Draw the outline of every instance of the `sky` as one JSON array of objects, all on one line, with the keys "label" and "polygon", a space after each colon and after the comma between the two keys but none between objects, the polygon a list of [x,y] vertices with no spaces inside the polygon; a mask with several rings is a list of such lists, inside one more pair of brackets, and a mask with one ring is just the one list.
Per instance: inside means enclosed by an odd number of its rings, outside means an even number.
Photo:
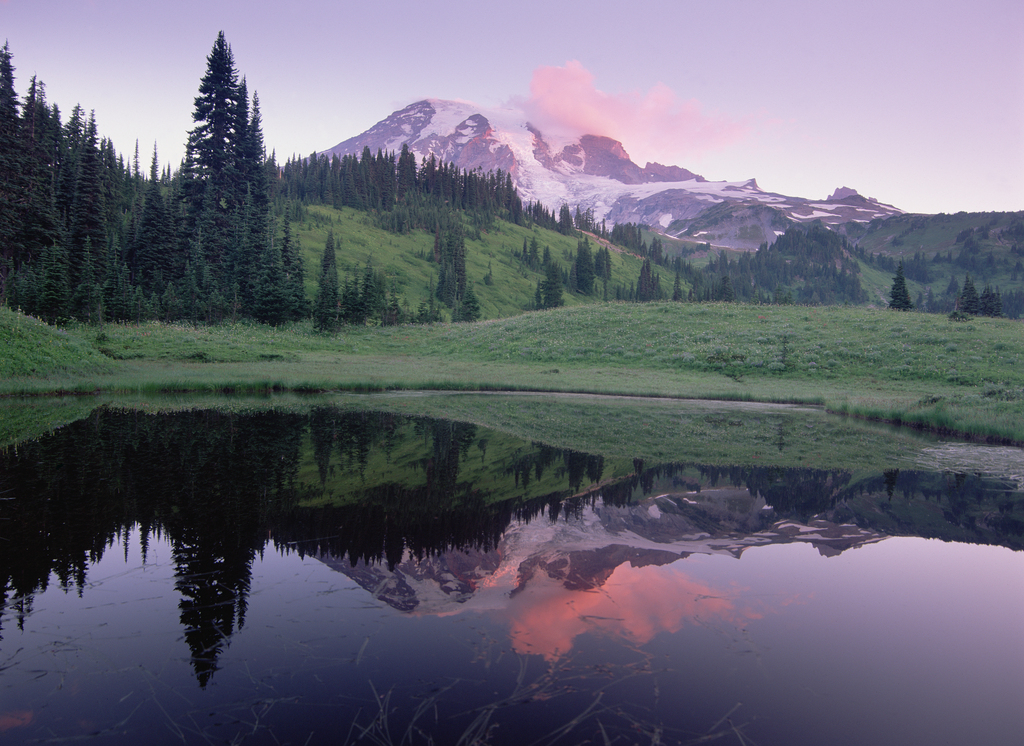
[{"label": "sky", "polygon": [[266,146],[280,161],[330,148],[413,102],[426,98],[458,99],[489,107],[513,104],[525,108],[542,132],[602,134],[620,140],[635,162],[677,165],[719,182],[755,178],[763,190],[822,200],[842,185],[908,212],[1024,211],[1024,4],[1017,0],[774,0],[558,0],[503,2],[448,0],[308,0],[179,0],[157,3],[134,0],[0,0],[0,36],[9,43],[18,95],[23,97],[33,74],[45,84],[47,97],[66,117],[76,103],[95,114],[98,128],[130,162],[138,141],[142,170],[148,170],[155,142],[161,165],[181,163],[199,83],[217,34],[223,30],[250,92],[259,94]]}]

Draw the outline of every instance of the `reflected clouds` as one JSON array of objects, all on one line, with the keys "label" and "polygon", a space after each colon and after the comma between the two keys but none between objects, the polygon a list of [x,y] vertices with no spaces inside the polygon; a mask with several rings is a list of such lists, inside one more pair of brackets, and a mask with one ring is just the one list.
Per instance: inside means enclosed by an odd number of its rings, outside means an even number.
[{"label": "reflected clouds", "polygon": [[517,652],[538,654],[551,661],[569,653],[576,638],[583,634],[594,633],[620,638],[634,645],[643,645],[660,633],[675,633],[686,624],[724,623],[738,627],[750,620],[762,618],[763,613],[742,601],[740,588],[718,589],[690,577],[676,564],[657,567],[636,567],[626,564],[618,566],[599,589],[570,591],[559,581],[547,575],[539,575],[511,599],[507,610],[513,647]]}]

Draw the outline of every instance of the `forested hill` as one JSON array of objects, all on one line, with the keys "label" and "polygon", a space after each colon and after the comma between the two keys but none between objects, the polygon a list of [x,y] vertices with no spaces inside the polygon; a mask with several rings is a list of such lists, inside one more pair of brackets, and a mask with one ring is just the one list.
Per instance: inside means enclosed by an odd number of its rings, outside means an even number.
[{"label": "forested hill", "polygon": [[[627,295],[640,270],[640,258],[591,245],[575,229],[587,216],[572,216],[565,205],[557,216],[538,203],[523,205],[507,173],[468,171],[430,158],[417,165],[408,151],[333,158],[293,158],[280,167],[264,146],[259,101],[236,69],[230,47],[221,33],[211,50],[195,102],[185,158],[177,171],[160,165],[155,148],[148,172],[140,166],[138,149],[129,164],[98,131],[95,119],[77,105],[65,122],[57,106],[47,103],[43,82],[33,79],[22,102],[15,93],[13,55],[5,44],[0,61],[0,302],[50,321],[183,320],[206,323],[247,318],[273,324],[317,316],[318,327],[342,323],[464,320]],[[351,210],[364,217],[351,221]]]},{"label": "forested hill", "polygon": [[732,254],[724,251],[709,261],[702,273],[692,273],[693,298],[699,300],[736,300],[765,303],[795,303],[819,305],[861,304],[869,299],[860,281],[860,266],[849,242],[819,223],[805,229],[798,227],[790,228],[772,244],[763,243],[756,252]]}]

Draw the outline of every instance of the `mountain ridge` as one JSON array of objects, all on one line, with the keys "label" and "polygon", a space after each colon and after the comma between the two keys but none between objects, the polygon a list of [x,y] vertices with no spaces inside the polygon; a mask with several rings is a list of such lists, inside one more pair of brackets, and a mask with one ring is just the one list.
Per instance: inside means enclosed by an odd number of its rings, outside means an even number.
[{"label": "mountain ridge", "polygon": [[[754,250],[762,243],[772,243],[789,225],[817,221],[834,226],[852,222],[868,222],[904,213],[897,208],[863,196],[847,186],[841,187],[824,200],[793,197],[762,190],[754,178],[736,182],[712,181],[683,167],[649,162],[642,167],[633,162],[621,141],[595,133],[565,138],[547,135],[529,122],[524,112],[514,107],[481,108],[467,102],[423,98],[395,112],[362,133],[341,142],[320,154],[343,156],[361,154],[363,150],[397,152],[406,144],[419,160],[432,156],[467,170],[508,171],[523,200],[540,202],[555,210],[563,204],[592,213],[596,222],[644,224],[668,235],[725,248]],[[711,230],[698,219],[716,205],[728,205],[735,214],[727,220],[717,219],[718,230]],[[766,221],[762,212],[753,208],[766,207],[774,216]],[[755,220],[746,217],[757,212]]]}]

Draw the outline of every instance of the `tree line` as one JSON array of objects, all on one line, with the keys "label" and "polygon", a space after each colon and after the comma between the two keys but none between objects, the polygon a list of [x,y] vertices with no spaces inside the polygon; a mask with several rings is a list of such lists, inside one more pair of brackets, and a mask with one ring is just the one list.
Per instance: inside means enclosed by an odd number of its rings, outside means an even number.
[{"label": "tree line", "polygon": [[[34,78],[21,102],[15,90],[13,57],[7,44],[0,51],[0,301],[52,322],[74,319],[91,322],[157,319],[210,323],[247,318],[273,324],[307,318],[317,310],[320,327],[371,320],[383,323],[440,319],[440,307],[450,307],[456,320],[479,317],[479,304],[465,275],[465,237],[486,229],[498,218],[522,225],[547,214],[542,205],[523,205],[507,173],[464,170],[431,157],[418,164],[406,146],[399,154],[364,151],[361,156],[293,158],[280,167],[264,145],[258,95],[249,95],[246,79],[236,69],[231,49],[221,31],[212,47],[195,101],[185,157],[177,171],[160,164],[155,145],[148,174],[139,164],[138,144],[131,163],[115,153],[111,141],[98,135],[95,117],[76,105],[66,122],[57,106],[46,101],[44,84]],[[395,233],[422,229],[436,234],[433,260],[439,263],[438,281],[427,307],[412,312],[399,306],[397,288],[388,287],[381,270],[370,267],[322,291],[312,304],[305,296],[300,245],[289,224],[310,203],[364,210],[378,227]],[[338,296],[334,308],[325,309],[332,291]]]},{"label": "tree line", "polygon": [[[296,248],[287,235],[277,240],[281,228],[272,216],[270,184],[277,167],[265,152],[258,95],[249,95],[245,78],[238,76],[230,46],[220,32],[209,55],[195,103],[185,156],[178,171],[161,170],[155,146],[148,178],[139,166],[138,146],[132,164],[115,154],[110,140],[98,138],[95,118],[76,106],[65,123],[57,106],[46,104],[44,84],[34,79],[20,106],[15,93],[12,56],[6,44],[0,56],[0,140],[0,300],[51,321],[71,318],[88,321],[160,318],[213,322],[227,317],[273,315],[267,293],[288,295],[301,285],[302,266]],[[303,311],[301,302],[288,313]]]}]

